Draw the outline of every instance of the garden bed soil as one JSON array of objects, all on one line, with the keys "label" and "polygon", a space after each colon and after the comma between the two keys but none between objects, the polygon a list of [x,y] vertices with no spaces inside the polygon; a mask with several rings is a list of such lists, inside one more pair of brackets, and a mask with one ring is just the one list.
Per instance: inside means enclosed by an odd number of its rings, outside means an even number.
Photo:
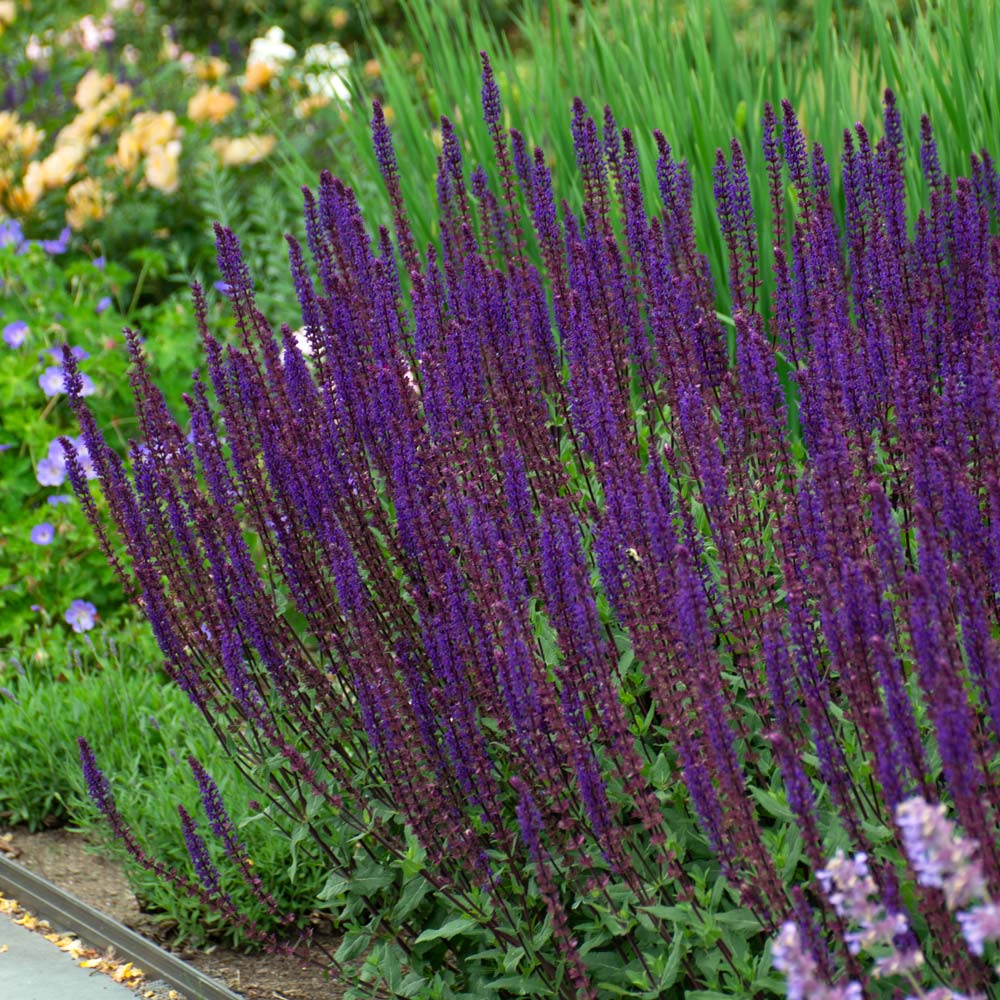
[{"label": "garden bed soil", "polygon": [[[173,948],[170,933],[151,916],[142,911],[119,865],[97,853],[84,836],[62,829],[31,833],[22,827],[9,831],[0,829],[0,846],[5,854],[69,893],[179,956],[189,964],[221,982],[248,1000],[340,1000],[348,987],[324,976],[320,969],[294,957],[265,954],[246,954],[220,946],[210,946],[204,949]],[[328,937],[323,943],[331,950],[336,941]]]}]

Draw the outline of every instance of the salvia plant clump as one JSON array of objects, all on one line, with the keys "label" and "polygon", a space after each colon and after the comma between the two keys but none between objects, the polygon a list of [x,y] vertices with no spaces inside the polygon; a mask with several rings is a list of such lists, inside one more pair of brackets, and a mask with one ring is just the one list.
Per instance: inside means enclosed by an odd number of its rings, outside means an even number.
[{"label": "salvia plant clump", "polygon": [[[437,181],[439,243],[418,248],[410,232],[389,131],[376,104],[373,142],[393,209],[392,227],[369,234],[350,188],[326,173],[304,199],[308,250],[287,241],[303,324],[275,331],[258,309],[235,234],[217,227],[218,262],[236,316],[233,344],[212,335],[200,287],[193,294],[206,360],[178,423],[151,380],[135,333],[129,336],[141,439],[124,463],[75,393],[84,439],[124,549],[109,537],[71,441],[66,465],[109,557],[148,615],[168,669],[262,793],[265,812],[303,848],[310,835],[331,872],[324,896],[348,932],[336,962],[374,946],[363,976],[398,996],[662,997],[783,994],[819,996],[989,994],[1000,877],[997,729],[1000,722],[1000,260],[998,175],[987,153],[972,157],[969,179],[943,175],[927,120],[918,153],[928,201],[914,218],[903,199],[907,155],[894,95],[885,93],[883,137],[876,142],[860,123],[843,134],[843,203],[835,202],[826,152],[808,143],[789,104],[765,112],[762,143],[776,246],[759,247],[743,148],[718,153],[713,186],[728,257],[731,317],[716,313],[718,291],[692,231],[690,171],[657,133],[659,204],[644,204],[634,134],[576,104],[571,122],[584,199],[578,212],[558,200],[543,153],[503,124],[499,90],[484,55],[483,108],[497,158],[491,175],[463,163],[461,138],[444,118]],[[300,917],[279,913],[206,772],[193,760],[212,838],[181,812],[195,877],[161,872],[220,908],[261,942]],[[926,847],[946,809],[955,822],[936,841],[939,861],[953,843],[984,907],[965,934],[973,896],[950,897]],[[89,746],[82,744],[89,787],[131,852],[154,867],[123,820]],[[239,913],[219,880],[224,853],[264,904],[259,920]],[[774,277],[768,312],[761,305],[765,270]]]}]

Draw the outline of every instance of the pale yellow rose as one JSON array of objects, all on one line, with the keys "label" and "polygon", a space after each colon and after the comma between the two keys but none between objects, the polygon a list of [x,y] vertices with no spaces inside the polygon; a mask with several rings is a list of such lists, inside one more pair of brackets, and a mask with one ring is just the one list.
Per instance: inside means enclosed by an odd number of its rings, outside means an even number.
[{"label": "pale yellow rose", "polygon": [[7,196],[7,202],[13,212],[23,215],[29,214],[35,207],[39,198],[39,194],[33,192],[24,186],[12,189]]},{"label": "pale yellow rose", "polygon": [[74,96],[74,101],[81,110],[86,110],[92,107],[107,93],[114,87],[114,78],[109,74],[101,74],[95,69],[89,69],[77,84]]},{"label": "pale yellow rose", "polygon": [[2,111],[0,114],[0,145],[6,145],[12,143],[20,130],[19,118],[17,112],[13,111]]},{"label": "pale yellow rose", "polygon": [[115,166],[123,172],[129,172],[135,169],[138,164],[142,151],[138,137],[133,131],[125,131],[119,135],[116,155],[113,159]]},{"label": "pale yellow rose", "polygon": [[123,107],[131,96],[132,92],[132,88],[130,84],[122,82],[116,84],[112,90],[102,101],[100,106],[115,109],[119,107]]},{"label": "pale yellow rose", "polygon": [[85,160],[87,149],[83,144],[73,143],[66,143],[53,150],[41,163],[42,181],[46,190],[53,190],[65,186]]},{"label": "pale yellow rose", "polygon": [[237,99],[229,92],[213,87],[202,87],[188,102],[187,113],[189,118],[196,122],[202,122],[209,121],[216,125],[233,111],[237,104]]},{"label": "pale yellow rose", "polygon": [[209,82],[215,82],[222,78],[229,69],[228,63],[221,59],[215,56],[199,60],[194,63],[193,70],[195,77],[201,80]]},{"label": "pale yellow rose", "polygon": [[0,0],[0,30],[4,27],[10,25],[15,21],[17,14],[16,4],[11,0]]},{"label": "pale yellow rose", "polygon": [[24,199],[29,200],[32,208],[45,191],[45,181],[41,161],[31,161],[27,166],[22,181],[21,189]]},{"label": "pale yellow rose", "polygon": [[[130,162],[129,152],[133,146],[138,154],[145,154],[177,137],[181,134],[176,122],[176,117],[172,111],[162,112],[144,111],[136,114],[130,121],[127,130],[119,137],[119,159]],[[122,139],[128,137],[125,141],[126,150],[122,156]],[[123,167],[124,170],[132,167]]]},{"label": "pale yellow rose", "polygon": [[212,141],[211,148],[218,156],[222,166],[236,166],[256,163],[263,159],[271,153],[276,144],[276,138],[271,135],[262,135],[248,134],[241,137],[233,138],[221,137]]},{"label": "pale yellow rose", "polygon": [[27,159],[35,155],[45,137],[45,132],[37,127],[33,122],[26,122],[21,126],[19,134],[15,138],[13,144],[19,152],[20,156]]},{"label": "pale yellow rose", "polygon": [[262,61],[248,63],[242,89],[247,93],[252,93],[268,85],[277,75],[276,69],[269,63]]},{"label": "pale yellow rose", "polygon": [[56,137],[55,144],[56,148],[67,145],[83,145],[90,144],[91,139],[101,126],[103,117],[97,108],[92,107],[79,113],[75,118],[60,130]]},{"label": "pale yellow rose", "polygon": [[100,119],[103,126],[109,125],[117,113],[125,108],[132,93],[132,89],[129,84],[121,83],[115,85],[112,90],[108,93],[91,109]]},{"label": "pale yellow rose", "polygon": [[97,178],[88,177],[71,186],[67,192],[67,203],[66,222],[74,231],[79,231],[90,221],[96,221],[104,217],[110,198],[103,190]]},{"label": "pale yellow rose", "polygon": [[174,193],[179,185],[179,160],[181,149],[181,144],[179,140],[172,140],[164,145],[153,149],[148,153],[145,163],[145,179],[149,185],[166,194]]}]

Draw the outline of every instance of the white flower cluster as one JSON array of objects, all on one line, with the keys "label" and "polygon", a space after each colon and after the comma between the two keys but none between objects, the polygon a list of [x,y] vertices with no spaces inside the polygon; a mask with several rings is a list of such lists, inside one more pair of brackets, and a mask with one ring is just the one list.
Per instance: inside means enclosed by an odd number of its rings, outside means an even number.
[{"label": "white flower cluster", "polygon": [[275,73],[279,73],[285,65],[293,61],[296,57],[296,49],[284,41],[284,30],[277,26],[272,26],[264,35],[254,39],[250,45],[246,65],[261,64],[265,65]]},{"label": "white flower cluster", "polygon": [[346,77],[346,72],[351,63],[351,57],[338,42],[319,43],[309,46],[299,59],[294,47],[286,42],[283,30],[274,25],[263,35],[252,41],[248,52],[246,81],[262,82],[279,75],[294,62],[293,76],[312,97],[350,103],[350,90]]},{"label": "white flower cluster", "polygon": [[351,62],[350,56],[342,46],[335,42],[324,44],[314,44],[307,49],[301,61],[301,80],[312,95],[320,95],[346,103],[350,102],[350,92],[345,73]]}]

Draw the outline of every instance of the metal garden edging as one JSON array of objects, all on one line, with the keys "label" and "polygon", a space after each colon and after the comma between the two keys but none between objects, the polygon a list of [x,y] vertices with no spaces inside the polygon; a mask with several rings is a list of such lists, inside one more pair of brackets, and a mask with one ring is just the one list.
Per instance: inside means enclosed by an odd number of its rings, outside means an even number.
[{"label": "metal garden edging", "polygon": [[14,898],[35,915],[48,920],[63,931],[71,931],[92,947],[113,948],[118,956],[132,962],[151,978],[160,979],[192,1000],[245,1000],[224,985],[209,977],[120,923],[72,896],[33,872],[0,854],[0,890]]}]

